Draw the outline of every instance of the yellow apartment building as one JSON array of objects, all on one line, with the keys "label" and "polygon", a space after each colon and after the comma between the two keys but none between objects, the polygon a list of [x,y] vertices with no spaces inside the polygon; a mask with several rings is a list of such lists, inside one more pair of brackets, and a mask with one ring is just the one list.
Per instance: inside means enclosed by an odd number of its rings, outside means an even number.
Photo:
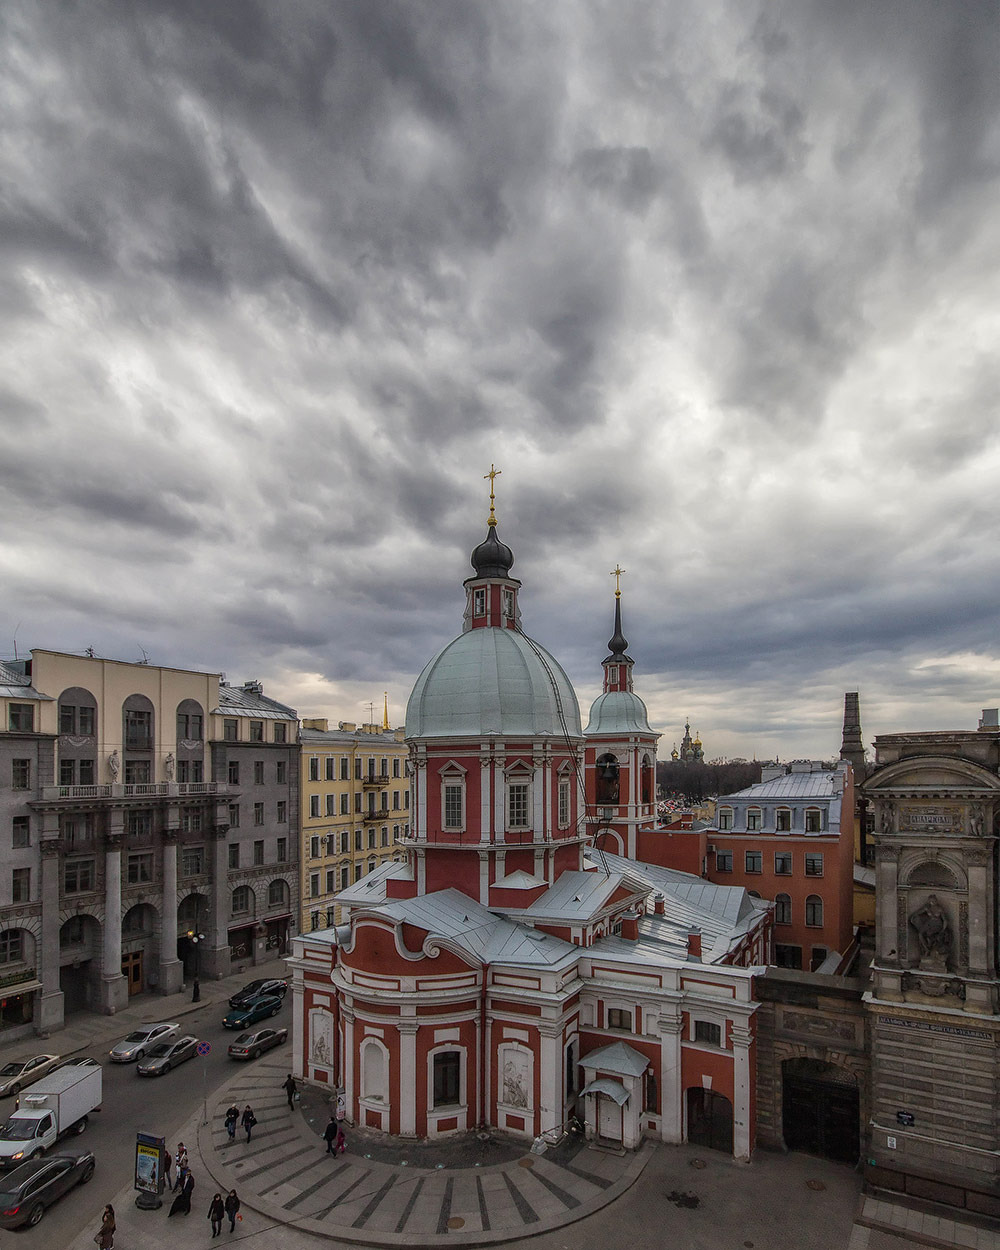
[{"label": "yellow apartment building", "polygon": [[303,719],[300,736],[301,898],[300,932],[329,928],[340,920],[333,900],[338,893],[380,865],[399,856],[402,840],[409,834],[410,804],[408,753],[402,728],[342,721],[333,730],[326,719]]}]

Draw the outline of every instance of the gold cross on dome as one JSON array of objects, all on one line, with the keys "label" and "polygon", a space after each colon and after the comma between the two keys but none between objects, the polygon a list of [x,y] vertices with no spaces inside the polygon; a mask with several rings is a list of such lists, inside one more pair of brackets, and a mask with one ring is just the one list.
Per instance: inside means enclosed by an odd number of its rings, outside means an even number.
[{"label": "gold cross on dome", "polygon": [[620,577],[626,572],[616,564],[616,569],[612,571],[610,575],[616,577],[616,598],[621,598],[620,583]]},{"label": "gold cross on dome", "polygon": [[491,482],[490,501],[490,514],[488,520],[488,525],[495,527],[497,523],[495,515],[495,496],[494,492],[495,478],[501,474],[502,470],[496,470],[492,462],[490,473],[484,475],[484,480],[488,478]]}]

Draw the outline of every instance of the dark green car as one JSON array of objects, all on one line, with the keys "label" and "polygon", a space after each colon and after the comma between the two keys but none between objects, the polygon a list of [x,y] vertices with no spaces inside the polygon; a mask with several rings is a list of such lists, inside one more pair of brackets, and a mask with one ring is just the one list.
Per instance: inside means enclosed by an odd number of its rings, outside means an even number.
[{"label": "dark green car", "polygon": [[248,1007],[240,1009],[233,1009],[225,1016],[222,1022],[225,1028],[243,1030],[263,1019],[277,1015],[282,1006],[282,999],[276,996],[265,996],[258,999]]}]

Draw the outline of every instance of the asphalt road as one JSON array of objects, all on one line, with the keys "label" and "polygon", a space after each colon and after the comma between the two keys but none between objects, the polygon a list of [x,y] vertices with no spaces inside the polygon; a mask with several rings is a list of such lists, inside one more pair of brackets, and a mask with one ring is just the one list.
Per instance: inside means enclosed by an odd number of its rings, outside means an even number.
[{"label": "asphalt road", "polygon": [[[136,1133],[141,1132],[165,1137],[173,1155],[180,1127],[237,1069],[237,1062],[228,1058],[227,1047],[239,1031],[223,1029],[221,1021],[225,1009],[210,1004],[181,1018],[179,1034],[192,1034],[212,1045],[211,1054],[194,1058],[160,1078],[139,1078],[135,1064],[112,1064],[108,1059],[109,1046],[85,1052],[101,1062],[103,1070],[103,1103],[101,1112],[92,1116],[85,1134],[64,1138],[50,1153],[76,1154],[85,1149],[95,1154],[97,1169],[93,1181],[67,1194],[47,1210],[37,1227],[3,1234],[5,1246],[10,1247],[12,1237],[27,1248],[33,1245],[45,1250],[62,1250],[78,1236],[82,1226],[92,1221],[97,1232],[101,1207],[133,1176]],[[279,1015],[262,1023],[291,1028],[291,995],[287,996]],[[0,1114],[5,1116],[13,1110],[13,1098],[0,1102]],[[165,1211],[149,1213],[150,1220],[166,1219]],[[290,1049],[287,1043],[274,1054]]]}]

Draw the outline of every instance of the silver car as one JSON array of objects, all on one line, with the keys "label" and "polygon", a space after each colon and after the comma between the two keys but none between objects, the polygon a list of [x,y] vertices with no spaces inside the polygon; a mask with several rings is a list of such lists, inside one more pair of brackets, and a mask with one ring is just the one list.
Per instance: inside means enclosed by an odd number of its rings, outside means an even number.
[{"label": "silver car", "polygon": [[196,1037],[188,1035],[158,1043],[151,1047],[146,1057],[138,1062],[136,1070],[138,1076],[155,1076],[164,1075],[179,1064],[194,1057],[197,1051],[198,1041]]},{"label": "silver car", "polygon": [[110,1050],[109,1055],[112,1062],[124,1063],[143,1058],[156,1043],[165,1041],[179,1031],[179,1023],[156,1023],[144,1025],[134,1031]]},{"label": "silver car", "polygon": [[0,1068],[0,1096],[16,1094],[48,1073],[58,1065],[61,1057],[57,1055],[43,1054],[26,1059],[10,1062]]}]

